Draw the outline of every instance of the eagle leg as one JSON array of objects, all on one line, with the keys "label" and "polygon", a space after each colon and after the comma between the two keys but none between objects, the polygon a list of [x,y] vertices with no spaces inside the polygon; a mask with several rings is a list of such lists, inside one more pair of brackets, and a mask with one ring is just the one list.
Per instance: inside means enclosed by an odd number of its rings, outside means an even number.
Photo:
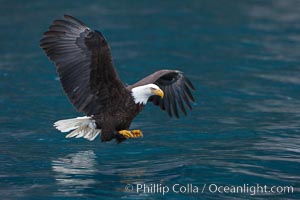
[{"label": "eagle leg", "polygon": [[119,134],[123,136],[127,139],[132,138],[138,138],[143,136],[142,131],[138,130],[131,130],[133,131],[127,130],[122,130],[117,132],[119,133]]}]

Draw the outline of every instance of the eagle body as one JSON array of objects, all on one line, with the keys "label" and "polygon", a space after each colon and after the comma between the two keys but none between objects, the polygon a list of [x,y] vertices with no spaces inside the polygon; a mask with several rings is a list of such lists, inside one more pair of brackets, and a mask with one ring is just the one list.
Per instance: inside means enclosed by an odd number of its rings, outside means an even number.
[{"label": "eagle body", "polygon": [[115,139],[119,142],[129,138],[133,138],[142,137],[141,130],[129,130],[131,124],[134,118],[140,113],[147,102],[151,102],[163,110],[167,112],[170,117],[174,116],[179,118],[179,110],[186,116],[186,108],[192,109],[191,104],[194,100],[191,92],[195,88],[186,76],[181,72],[176,70],[161,70],[153,73],[134,84],[126,86],[120,79],[113,63],[110,47],[101,32],[89,28],[84,23],[69,15],[65,15],[63,19],[54,20],[48,31],[45,32],[40,42],[41,47],[50,60],[54,62],[64,91],[77,111],[84,113],[86,117],[79,117],[71,119],[60,120],[54,123],[55,127],[62,132],[66,132],[73,131],[65,137],[74,137],[78,138],[82,137],[89,140],[93,140],[101,133],[101,141],[109,141]]},{"label": "eagle body", "polygon": [[102,139],[102,141],[109,141],[114,138],[116,138],[119,142],[123,140],[124,138],[119,136],[118,131],[124,130],[128,130],[133,120],[142,110],[144,106],[144,105],[140,104],[136,104],[131,96],[129,91],[128,90],[127,97],[121,98],[116,98],[111,101],[103,111],[103,112],[94,115],[93,118],[96,121],[97,129],[101,129]]}]

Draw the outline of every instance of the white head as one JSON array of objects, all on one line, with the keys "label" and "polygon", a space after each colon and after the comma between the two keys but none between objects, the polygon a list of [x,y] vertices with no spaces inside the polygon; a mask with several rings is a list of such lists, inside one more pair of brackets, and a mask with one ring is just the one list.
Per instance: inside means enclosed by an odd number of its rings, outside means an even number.
[{"label": "white head", "polygon": [[132,95],[136,104],[146,104],[150,96],[157,95],[163,98],[164,94],[162,90],[156,85],[154,84],[149,84],[141,86],[140,86],[133,88],[132,89]]}]

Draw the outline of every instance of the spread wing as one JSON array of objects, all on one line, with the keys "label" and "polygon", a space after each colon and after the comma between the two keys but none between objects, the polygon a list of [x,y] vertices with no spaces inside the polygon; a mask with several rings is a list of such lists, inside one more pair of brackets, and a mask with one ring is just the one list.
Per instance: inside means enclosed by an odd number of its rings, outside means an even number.
[{"label": "spread wing", "polygon": [[51,60],[55,63],[60,80],[64,90],[71,102],[78,111],[83,112],[88,115],[98,114],[111,100],[113,94],[121,94],[126,91],[126,89],[118,76],[113,64],[110,48],[107,42],[101,33],[90,29],[85,24],[71,16],[65,15],[63,20],[55,20],[49,28],[49,30],[45,32],[40,42],[41,47],[49,58]]},{"label": "spread wing", "polygon": [[159,86],[163,90],[164,94],[164,98],[161,99],[159,96],[154,96],[150,97],[148,101],[152,102],[155,106],[160,106],[161,109],[166,111],[171,118],[174,114],[176,118],[179,118],[178,107],[179,107],[183,114],[187,115],[186,108],[192,109],[191,102],[195,101],[192,95],[191,90],[196,90],[188,78],[184,76],[182,72],[175,70],[160,70],[150,75],[139,81],[133,85],[128,86],[128,89],[131,89],[135,87],[148,84],[153,83]]}]

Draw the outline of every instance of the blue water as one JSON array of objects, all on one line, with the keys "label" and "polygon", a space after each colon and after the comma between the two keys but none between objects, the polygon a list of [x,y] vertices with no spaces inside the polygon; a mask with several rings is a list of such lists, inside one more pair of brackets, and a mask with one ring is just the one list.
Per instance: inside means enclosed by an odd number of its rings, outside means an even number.
[{"label": "blue water", "polygon": [[[300,0],[241,1],[210,0],[202,1],[39,1],[1,1],[0,62],[0,199],[242,199],[300,199],[300,22]],[[53,66],[39,47],[38,41],[53,19],[59,18],[64,14],[71,14],[103,32],[111,46],[115,64],[123,81],[133,83],[149,73],[162,68],[180,69],[191,79],[196,88],[194,109],[188,116],[177,120],[168,118],[166,114],[150,104],[135,120],[131,128],[143,130],[143,139],[129,140],[118,145],[113,142],[102,144],[98,138],[92,142],[81,139],[67,139],[51,126],[55,120],[80,116],[68,101],[62,90]],[[212,192],[207,189],[212,183],[221,186],[257,185],[278,186],[293,186],[293,193],[261,193],[256,195]],[[192,184],[199,187],[199,193],[176,193],[171,191],[166,194],[145,192],[125,191],[126,184],[131,184],[136,190],[137,184],[160,184],[171,188],[175,184],[185,185]]]}]

